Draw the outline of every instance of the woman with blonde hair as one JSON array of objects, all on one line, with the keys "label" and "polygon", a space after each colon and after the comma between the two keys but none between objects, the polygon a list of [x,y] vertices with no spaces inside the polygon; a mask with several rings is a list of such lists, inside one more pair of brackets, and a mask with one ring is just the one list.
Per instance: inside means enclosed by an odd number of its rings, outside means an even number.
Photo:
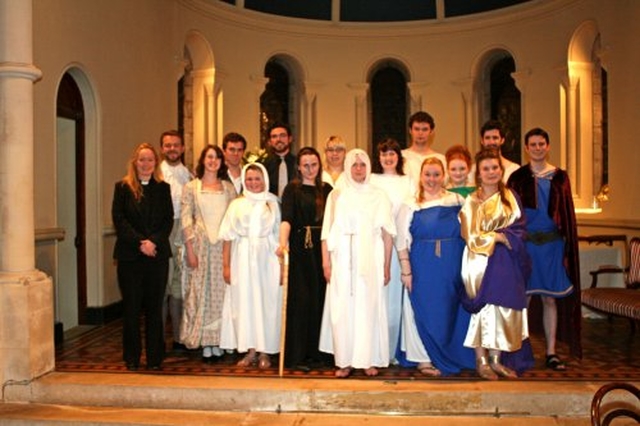
[{"label": "woman with blonde hair", "polygon": [[112,218],[117,237],[114,249],[114,258],[117,262],[118,283],[122,295],[123,311],[123,356],[127,369],[133,371],[139,368],[142,349],[139,322],[140,313],[144,312],[145,320],[145,334],[146,362],[148,370],[160,370],[164,355],[164,342],[162,318],[162,306],[168,275],[169,259],[171,255],[169,237],[173,224],[173,208],[169,184],[163,181],[158,154],[153,146],[144,142],[135,149],[128,163],[126,175],[115,186],[112,207]]},{"label": "woman with blonde hair", "polygon": [[322,173],[322,181],[327,183],[335,188],[337,186],[339,178],[341,177],[344,171],[344,165],[346,149],[345,143],[340,136],[332,135],[326,140],[324,149],[325,155],[325,167]]},{"label": "woman with blonde hair", "polygon": [[474,352],[464,347],[463,343],[469,323],[469,315],[460,304],[459,296],[462,286],[460,271],[464,242],[460,235],[460,224],[457,216],[465,199],[460,195],[443,189],[445,172],[443,163],[437,157],[427,157],[421,165],[419,188],[417,194],[402,206],[398,215],[398,234],[396,242],[400,260],[402,282],[406,288],[403,306],[402,338],[400,364],[407,367],[415,366],[422,375],[431,377],[458,373],[463,369],[474,368]]}]

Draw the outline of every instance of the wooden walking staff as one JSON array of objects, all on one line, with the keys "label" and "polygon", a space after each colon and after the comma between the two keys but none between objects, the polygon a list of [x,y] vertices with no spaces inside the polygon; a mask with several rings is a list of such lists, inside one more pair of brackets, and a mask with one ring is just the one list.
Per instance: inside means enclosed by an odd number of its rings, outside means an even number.
[{"label": "wooden walking staff", "polygon": [[287,311],[288,284],[289,268],[289,250],[284,248],[282,258],[281,280],[282,290],[282,294],[281,323],[280,345],[279,368],[279,376],[283,377],[284,368],[285,348],[286,323]]}]

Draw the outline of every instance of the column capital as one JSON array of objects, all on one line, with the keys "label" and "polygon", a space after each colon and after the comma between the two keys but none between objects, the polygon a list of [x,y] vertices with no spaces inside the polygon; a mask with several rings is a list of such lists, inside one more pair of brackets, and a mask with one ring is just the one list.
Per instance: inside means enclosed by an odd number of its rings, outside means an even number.
[{"label": "column capital", "polygon": [[517,71],[511,73],[511,77],[513,78],[516,86],[520,92],[525,92],[526,83],[530,78],[532,71],[530,68],[524,68],[524,69]]}]

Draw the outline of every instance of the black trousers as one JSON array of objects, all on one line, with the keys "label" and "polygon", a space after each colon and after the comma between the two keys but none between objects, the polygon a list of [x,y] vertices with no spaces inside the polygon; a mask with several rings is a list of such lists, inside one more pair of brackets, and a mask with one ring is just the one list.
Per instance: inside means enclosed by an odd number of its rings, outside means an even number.
[{"label": "black trousers", "polygon": [[123,360],[127,363],[139,365],[141,353],[141,337],[139,319],[142,312],[145,317],[145,341],[147,366],[160,366],[163,360],[165,347],[164,340],[162,318],[162,307],[168,275],[168,259],[160,260],[148,258],[142,258],[141,260],[129,261],[118,261],[117,271],[119,286],[122,295],[123,307]]}]

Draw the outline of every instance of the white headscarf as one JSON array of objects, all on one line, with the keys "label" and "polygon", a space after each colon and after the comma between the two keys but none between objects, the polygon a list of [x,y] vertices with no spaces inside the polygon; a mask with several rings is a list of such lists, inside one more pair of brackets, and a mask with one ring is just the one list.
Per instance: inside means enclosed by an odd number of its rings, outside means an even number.
[{"label": "white headscarf", "polygon": [[[264,166],[260,163],[254,162],[245,165],[242,170],[241,175],[243,190],[242,195],[252,203],[249,225],[249,237],[258,236],[260,233],[263,217],[262,215],[264,211],[265,207],[271,209],[278,209],[278,201],[276,196],[269,192],[269,179],[268,174]],[[258,193],[250,191],[245,184],[245,179],[248,167],[257,167],[261,170],[265,184],[263,191]],[[272,206],[268,206],[269,202]]]},{"label": "white headscarf", "polygon": [[[371,162],[369,157],[365,151],[358,148],[350,150],[346,155],[345,160],[345,166],[343,176],[345,180],[346,186],[357,190],[367,188],[371,174]],[[353,180],[351,173],[351,168],[358,159],[366,164],[366,176],[364,182],[360,183]]]},{"label": "white headscarf", "polygon": [[[241,173],[241,182],[243,190],[241,194],[253,201],[267,201],[278,200],[275,196],[269,192],[269,187],[270,183],[268,174],[265,168],[262,164],[258,162],[249,163],[243,166]],[[246,187],[245,183],[245,179],[248,167],[258,167],[262,173],[264,182],[265,183],[263,191],[259,193],[252,192]]]}]

